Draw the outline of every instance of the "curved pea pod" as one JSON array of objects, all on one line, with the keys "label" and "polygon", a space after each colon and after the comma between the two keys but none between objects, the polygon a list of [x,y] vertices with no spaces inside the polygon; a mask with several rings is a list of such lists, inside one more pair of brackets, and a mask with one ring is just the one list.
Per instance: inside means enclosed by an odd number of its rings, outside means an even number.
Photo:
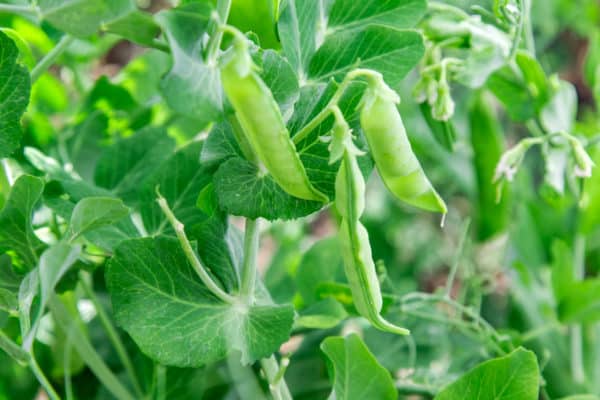
[{"label": "curved pea pod", "polygon": [[359,220],[364,208],[365,183],[359,168],[355,155],[346,150],[343,156],[342,162],[336,178],[336,195],[335,204],[342,218],[339,230],[339,234],[344,262],[345,272],[349,282],[354,304],[359,314],[366,318],[376,328],[381,330],[399,334],[409,334],[408,330],[394,325],[384,319],[380,314],[383,302],[375,266],[372,257],[368,234],[366,230]]},{"label": "curved pea pod", "polygon": [[435,212],[447,213],[446,204],[433,187],[424,172],[410,145],[402,120],[396,105],[399,101],[398,96],[380,79],[371,82],[363,99],[360,120],[361,124],[378,171],[385,185],[391,193],[404,202],[422,209]]},{"label": "curved pea pod", "polygon": [[234,49],[229,58],[221,69],[221,78],[224,90],[235,111],[247,139],[258,158],[280,187],[289,194],[301,199],[328,202],[328,197],[313,186],[310,181],[284,123],[280,110],[270,90],[256,72],[247,50],[247,44],[241,43],[241,39],[237,39]]}]

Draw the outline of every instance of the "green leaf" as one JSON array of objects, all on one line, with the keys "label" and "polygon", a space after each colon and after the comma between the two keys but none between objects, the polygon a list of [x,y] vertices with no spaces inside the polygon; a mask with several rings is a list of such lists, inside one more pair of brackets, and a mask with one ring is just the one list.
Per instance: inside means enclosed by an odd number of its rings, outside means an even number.
[{"label": "green leaf", "polygon": [[16,293],[18,292],[19,287],[22,277],[16,274],[12,266],[10,257],[6,254],[2,254],[0,257],[0,288]]},{"label": "green leaf", "polygon": [[71,240],[87,232],[109,225],[113,224],[128,215],[130,211],[123,203],[120,199],[105,197],[87,197],[78,202],[71,215],[69,229]]},{"label": "green leaf", "polygon": [[242,362],[246,364],[272,354],[289,336],[293,320],[293,308],[288,305],[259,304],[251,306],[222,303],[207,290],[189,264],[176,239],[158,237],[126,241],[117,248],[115,255],[109,262],[106,277],[117,322],[131,335],[142,351],[162,364],[183,367],[195,367],[223,359],[232,351],[236,350],[242,352]]},{"label": "green leaf", "polygon": [[538,60],[525,51],[518,51],[515,58],[518,66],[523,75],[524,80],[527,84],[531,93],[535,100],[536,110],[540,110],[547,102],[551,97],[553,91],[550,82]]},{"label": "green leaf", "polygon": [[10,314],[18,314],[18,302],[16,293],[6,289],[0,287],[0,311],[4,311]]},{"label": "green leaf", "polygon": [[197,253],[202,261],[210,270],[216,272],[212,275],[217,279],[228,292],[233,292],[239,290],[238,283],[240,279],[239,272],[241,268],[243,256],[243,234],[234,226],[228,223],[226,216],[218,214],[202,222],[189,227],[188,231],[190,240],[195,240],[198,245]]},{"label": "green leaf", "polygon": [[426,0],[389,0],[385,1],[377,0],[364,0],[359,3],[353,0],[336,0],[329,13],[328,24],[328,30],[354,29],[373,24],[382,25],[397,29],[410,28],[417,24],[426,11]]},{"label": "green leaf", "polygon": [[462,400],[467,398],[474,400],[511,400],[515,399],[524,400],[537,400],[538,398],[540,380],[537,359],[534,353],[523,348],[519,348],[508,355],[483,362],[440,391],[434,400]]},{"label": "green leaf", "polygon": [[229,158],[234,157],[243,158],[242,153],[237,143],[230,123],[226,121],[223,121],[214,125],[203,145],[200,158],[201,163],[204,167],[214,169]]},{"label": "green leaf", "polygon": [[[33,322],[31,330],[24,332],[24,348],[31,348],[33,342],[41,319],[48,304],[53,295],[56,286],[69,269],[77,260],[81,252],[81,247],[59,242],[48,248],[41,256],[38,267],[30,272],[38,275],[39,279],[31,278],[32,280],[23,286],[23,292],[19,295],[24,297],[19,303],[29,304],[30,299],[36,296],[39,290],[40,298],[37,310],[31,321]],[[25,314],[22,318],[30,318],[29,314],[29,306],[22,310],[20,306],[20,310]],[[39,289],[37,284],[39,281]]]},{"label": "green leaf", "polygon": [[32,215],[34,207],[41,195],[44,185],[43,181],[39,178],[27,175],[22,175],[17,180],[12,188],[7,201],[0,215],[0,252],[13,251],[16,255],[18,259],[12,261],[18,266],[22,266],[26,270],[30,270],[37,264],[38,254],[46,246],[37,237],[33,231],[32,222]]},{"label": "green leaf", "polygon": [[0,158],[7,157],[13,153],[19,147],[22,135],[20,121],[22,116],[26,109],[29,102],[31,84],[28,70],[17,62],[18,52],[17,48],[13,41],[0,30],[0,75],[2,78],[2,84],[0,90]]},{"label": "green leaf", "polygon": [[343,281],[345,278],[343,267],[343,261],[341,253],[341,247],[337,236],[323,239],[317,242],[309,249],[305,253],[297,269],[296,276],[296,282],[298,291],[302,298],[305,305],[313,304],[319,300],[317,289],[320,282],[333,281]]},{"label": "green leaf", "polygon": [[131,0],[39,0],[38,3],[41,13],[41,17],[49,22],[58,29],[78,37],[87,37],[97,32],[101,26],[105,25],[135,10],[135,3]]},{"label": "green leaf", "polygon": [[147,13],[136,10],[134,10],[114,20],[103,29],[107,32],[115,34],[120,36],[135,43],[151,47],[154,43],[155,39],[160,32],[160,28],[153,19],[152,15]]},{"label": "green leaf", "polygon": [[509,67],[505,66],[492,74],[487,80],[486,85],[506,108],[509,115],[514,121],[525,121],[535,116],[535,107],[531,107],[533,100],[530,94],[520,78],[516,76],[513,70]]},{"label": "green leaf", "polygon": [[600,298],[597,293],[600,293],[600,279],[587,279],[583,281],[573,282],[569,286],[569,291],[563,295],[558,305],[558,309],[559,319],[565,323],[591,323],[600,320]]},{"label": "green leaf", "polygon": [[333,382],[333,394],[329,397],[338,400],[370,399],[393,400],[398,398],[394,383],[390,374],[386,369],[382,367],[357,334],[352,334],[345,337],[329,337],[322,342],[321,349],[329,359],[330,365],[329,372],[330,378]]},{"label": "green leaf", "polygon": [[262,53],[260,76],[270,89],[274,98],[279,106],[284,119],[292,113],[294,104],[298,97],[298,92],[299,88],[297,79],[294,71],[289,63],[275,51],[271,50],[267,50]]},{"label": "green leaf", "polygon": [[162,196],[166,198],[172,210],[178,219],[187,227],[197,223],[203,218],[196,206],[197,197],[202,188],[210,182],[212,177],[200,163],[201,142],[194,142],[176,152],[167,160],[150,176],[144,181],[140,195],[140,209],[145,228],[150,235],[157,235],[171,230],[169,223],[156,201],[156,187],[158,186]]},{"label": "green leaf", "polygon": [[170,107],[177,112],[201,120],[206,124],[219,118],[222,112],[223,96],[220,80],[220,73],[215,62],[209,64],[204,61],[203,56],[202,38],[206,33],[209,26],[212,9],[208,3],[192,3],[170,10],[159,13],[156,18],[164,30],[169,43],[173,60],[173,64],[171,69],[161,82],[161,90],[164,97]]},{"label": "green leaf", "polygon": [[94,176],[96,184],[111,191],[115,195],[122,198],[127,203],[137,203],[140,183],[160,167],[162,163],[172,155],[175,145],[174,140],[168,136],[162,128],[148,127],[127,138],[119,140],[113,145],[105,150],[98,161]]},{"label": "green leaf", "polygon": [[317,47],[317,38],[324,36],[327,7],[331,5],[331,1],[325,0],[310,1],[296,0],[284,0],[280,7],[281,13],[278,22],[278,30],[283,53],[293,68],[300,80],[304,81],[307,77],[308,64]]},{"label": "green leaf", "polygon": [[313,304],[302,311],[295,322],[296,326],[311,329],[330,329],[340,324],[348,315],[344,307],[334,299],[328,298]]},{"label": "green leaf", "polygon": [[318,210],[323,206],[321,202],[299,199],[288,194],[276,183],[270,175],[260,175],[256,166],[241,158],[231,158],[220,166],[214,176],[214,183],[220,206],[230,214],[243,216],[254,219],[261,217],[270,220],[282,219],[286,220],[298,218],[308,215]]},{"label": "green leaf", "polygon": [[349,71],[356,68],[368,68],[376,70],[382,73],[386,82],[392,87],[396,87],[410,70],[418,63],[424,52],[423,37],[417,32],[409,30],[398,30],[383,26],[374,25],[348,32],[340,32],[327,37],[324,43],[316,52],[310,61],[309,78],[317,80],[325,80],[331,78],[341,79]]}]

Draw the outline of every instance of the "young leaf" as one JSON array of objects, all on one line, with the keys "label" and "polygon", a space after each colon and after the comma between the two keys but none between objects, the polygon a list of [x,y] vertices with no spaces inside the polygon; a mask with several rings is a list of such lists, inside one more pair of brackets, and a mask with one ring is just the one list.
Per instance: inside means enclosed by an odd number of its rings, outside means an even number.
[{"label": "young leaf", "polygon": [[0,213],[0,252],[5,252],[10,250],[14,251],[17,257],[16,264],[23,267],[26,270],[30,270],[37,264],[38,254],[46,246],[37,237],[33,231],[32,222],[32,215],[34,207],[41,195],[44,185],[42,180],[36,177],[26,175],[22,175],[17,179],[12,188],[4,208]]},{"label": "young leaf", "polygon": [[426,2],[423,0],[395,0],[389,1],[371,0],[361,1],[361,7],[357,9],[356,4],[353,0],[337,0],[331,9],[328,20],[328,27],[330,30],[353,29],[367,25],[373,24],[382,25],[397,29],[409,28],[414,26],[421,18],[425,14],[426,8]]},{"label": "young leaf", "polygon": [[296,321],[295,324],[300,327],[312,329],[329,329],[333,328],[342,322],[348,315],[346,311],[342,305],[334,299],[328,298],[313,304],[302,311]]},{"label": "young leaf", "polygon": [[31,84],[29,74],[26,68],[17,62],[18,52],[16,45],[7,35],[0,31],[0,74],[2,81],[0,88],[0,134],[0,158],[7,157],[10,155],[19,147],[22,134],[20,123],[21,118],[26,109],[29,102]]},{"label": "young leaf", "polygon": [[321,345],[321,349],[329,359],[330,365],[329,372],[330,378],[333,382],[333,392],[331,397],[340,400],[358,400],[367,399],[394,400],[398,398],[394,383],[390,374],[386,369],[382,367],[357,334],[352,334],[345,337],[330,337],[324,340]]},{"label": "young leaf", "polygon": [[161,364],[184,367],[196,367],[223,359],[232,351],[236,350],[242,352],[242,362],[246,364],[272,354],[289,336],[293,320],[293,308],[288,305],[265,304],[248,306],[243,304],[227,304],[220,301],[202,284],[188,262],[177,240],[159,237],[126,241],[117,248],[115,255],[109,262],[106,277],[117,322],[129,333],[144,352]]},{"label": "young leaf", "polygon": [[120,199],[105,197],[87,197],[78,202],[72,213],[69,228],[71,240],[87,232],[109,225],[113,224],[128,215],[130,211],[123,203]]},{"label": "young leaf", "polygon": [[350,70],[356,68],[368,68],[376,70],[382,73],[386,82],[392,87],[396,87],[410,70],[416,65],[423,55],[424,49],[422,36],[415,31],[407,30],[398,30],[383,26],[373,25],[355,31],[341,32],[328,36],[323,44],[316,52],[310,61],[309,78],[317,80],[326,80],[332,77],[340,79]]},{"label": "young leaf", "polygon": [[561,131],[570,133],[577,111],[577,94],[574,86],[570,83],[566,81],[561,81],[558,91],[554,95],[541,111],[541,122],[544,128],[550,133],[560,132]]},{"label": "young leaf", "polygon": [[600,298],[597,293],[600,293],[600,279],[586,279],[582,281],[574,282],[570,285],[568,293],[564,294],[558,305],[558,309],[559,319],[565,323],[592,323],[600,320]]},{"label": "young leaf", "polygon": [[223,95],[220,80],[220,74],[215,62],[208,64],[203,60],[203,51],[202,40],[208,29],[212,8],[209,3],[201,2],[181,6],[158,14],[157,19],[165,31],[170,47],[173,60],[172,68],[162,81],[161,86],[162,93],[170,107],[179,113],[196,118],[206,123],[216,120],[221,115],[223,100]]},{"label": "young leaf", "polygon": [[434,400],[462,400],[467,398],[474,400],[510,400],[514,399],[525,400],[538,400],[540,379],[537,359],[534,353],[523,348],[519,348],[508,355],[483,362],[440,391]]},{"label": "young leaf", "polygon": [[78,37],[86,37],[96,33],[101,26],[109,23],[135,10],[135,2],[132,0],[39,0],[38,3],[41,13],[41,17],[49,22],[58,29]]}]

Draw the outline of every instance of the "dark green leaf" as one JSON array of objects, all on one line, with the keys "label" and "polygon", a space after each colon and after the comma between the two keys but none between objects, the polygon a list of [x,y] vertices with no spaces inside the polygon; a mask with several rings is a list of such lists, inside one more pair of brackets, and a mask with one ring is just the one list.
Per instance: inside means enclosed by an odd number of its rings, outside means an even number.
[{"label": "dark green leaf", "polygon": [[417,24],[426,11],[426,0],[365,0],[358,3],[353,0],[337,0],[332,7],[328,19],[328,29],[335,30],[359,28],[363,26],[372,24],[383,25],[398,29],[410,28]]},{"label": "dark green leaf", "polygon": [[597,293],[600,293],[600,279],[596,278],[577,282],[572,282],[567,293],[563,295],[558,305],[558,309],[559,319],[565,323],[592,323],[600,320],[600,298]]},{"label": "dark green leaf", "polygon": [[85,37],[96,33],[102,25],[105,25],[135,10],[135,3],[131,0],[39,0],[38,3],[41,13],[42,18],[46,20],[59,29],[78,37]]},{"label": "dark green leaf", "polygon": [[325,80],[332,77],[340,79],[348,72],[355,68],[367,68],[374,69],[382,73],[386,82],[392,87],[396,87],[410,70],[418,63],[424,52],[423,39],[419,33],[409,30],[398,30],[382,26],[373,25],[355,31],[341,32],[328,36],[323,44],[316,52],[310,61],[309,78],[317,80]]},{"label": "dark green leaf", "polygon": [[120,36],[135,43],[152,47],[156,38],[160,32],[160,28],[155,22],[150,14],[135,10],[124,15],[114,20],[103,29],[107,32],[115,34]]},{"label": "dark green leaf", "polygon": [[202,42],[209,26],[212,9],[208,3],[193,3],[167,11],[162,12],[156,17],[164,30],[170,45],[173,62],[172,68],[162,81],[161,90],[167,102],[172,109],[182,114],[199,119],[207,123],[218,119],[222,113],[223,95],[220,80],[220,74],[215,61],[208,65],[204,60]]},{"label": "dark green leaf", "polygon": [[329,375],[333,383],[333,390],[332,397],[338,400],[357,400],[367,399],[394,400],[398,398],[393,379],[388,371],[382,367],[357,334],[352,334],[345,337],[330,337],[324,340],[320,347],[330,361]]},{"label": "dark green leaf", "polygon": [[37,237],[33,231],[32,222],[32,215],[34,207],[41,195],[44,185],[42,179],[27,175],[22,175],[17,180],[12,188],[5,206],[0,214],[0,252],[5,252],[9,250],[14,251],[17,257],[16,265],[22,267],[26,270],[30,270],[37,264],[38,254],[45,246]]},{"label": "dark green leaf", "polygon": [[467,398],[474,400],[537,400],[538,398],[540,380],[537,359],[534,353],[523,348],[519,348],[508,355],[490,360],[480,364],[446,387],[436,395],[435,400],[462,400]]},{"label": "dark green leaf", "polygon": [[18,52],[16,45],[4,33],[0,31],[0,75],[2,78],[2,83],[0,86],[0,158],[6,157],[10,155],[19,147],[22,135],[20,120],[28,105],[30,94],[30,78],[27,69],[17,62]]},{"label": "dark green leaf", "polygon": [[289,337],[293,319],[293,310],[291,306],[266,305],[245,306],[241,304],[232,305],[224,304],[212,295],[200,281],[188,262],[176,239],[160,238],[149,238],[126,241],[120,246],[109,263],[106,277],[117,322],[129,333],[144,352],[164,365],[183,366],[198,366],[223,359],[231,351],[236,350],[242,352],[242,362],[246,364],[271,354]]},{"label": "dark green leaf", "polygon": [[313,304],[302,311],[294,324],[299,327],[314,329],[330,329],[340,324],[348,315],[343,306],[338,302],[333,299],[329,298]]},{"label": "dark green leaf", "polygon": [[267,50],[262,53],[261,73],[261,77],[270,89],[275,99],[279,106],[284,119],[293,111],[294,104],[298,97],[298,81],[294,71],[288,62],[276,52],[272,50]]},{"label": "dark green leaf", "polygon": [[72,213],[69,228],[69,232],[72,239],[90,231],[109,225],[113,224],[128,215],[130,211],[123,203],[120,199],[105,197],[86,197],[77,203]]}]

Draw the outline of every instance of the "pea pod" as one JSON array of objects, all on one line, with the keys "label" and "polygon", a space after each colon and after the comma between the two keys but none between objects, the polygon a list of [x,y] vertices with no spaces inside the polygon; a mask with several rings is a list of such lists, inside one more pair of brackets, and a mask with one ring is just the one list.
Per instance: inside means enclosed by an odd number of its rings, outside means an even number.
[{"label": "pea pod", "polygon": [[406,203],[425,210],[443,213],[447,213],[446,204],[435,190],[426,176],[418,160],[413,152],[400,115],[396,106],[399,101],[399,96],[386,85],[380,74],[373,74],[368,77],[369,85],[362,101],[360,118],[361,126],[365,134],[370,150],[378,171],[385,185],[394,196]]},{"label": "pea pod", "polygon": [[[380,314],[382,307],[382,297],[374,263],[372,257],[368,234],[366,230],[359,220],[364,208],[365,183],[356,158],[357,150],[352,144],[351,139],[345,139],[346,148],[342,156],[342,161],[336,179],[336,194],[335,205],[342,218],[339,230],[339,236],[342,248],[345,270],[350,286],[354,304],[359,314],[368,319],[374,327],[381,330],[399,334],[409,334],[408,330],[394,325],[384,319]],[[347,130],[347,134],[349,137],[351,131]]]},{"label": "pea pod", "polygon": [[248,51],[247,39],[235,37],[233,50],[221,69],[221,77],[224,90],[235,111],[247,139],[258,158],[279,186],[290,195],[307,200],[327,202],[329,198],[312,185],[284,123],[280,110],[270,90],[256,72]]}]

